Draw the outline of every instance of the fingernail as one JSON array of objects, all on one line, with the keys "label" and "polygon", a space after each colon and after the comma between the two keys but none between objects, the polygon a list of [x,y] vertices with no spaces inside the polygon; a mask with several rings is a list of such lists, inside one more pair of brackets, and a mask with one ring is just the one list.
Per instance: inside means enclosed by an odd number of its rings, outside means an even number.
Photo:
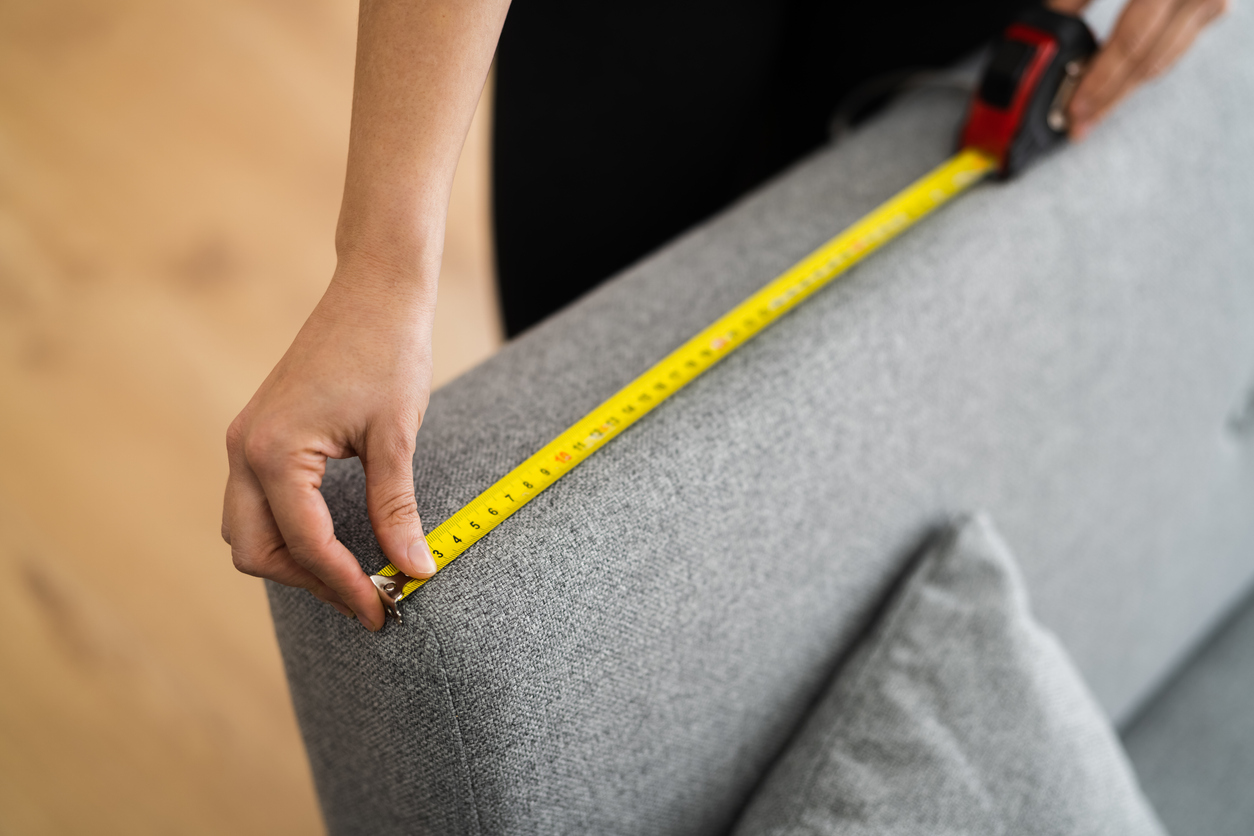
[{"label": "fingernail", "polygon": [[359,614],[357,617],[361,624],[368,630],[372,632],[378,631],[382,625],[375,626],[364,614]]},{"label": "fingernail", "polygon": [[1082,122],[1091,114],[1092,104],[1089,97],[1077,95],[1072,101],[1070,107],[1071,115],[1074,122]]},{"label": "fingernail", "polygon": [[1074,141],[1078,142],[1084,140],[1091,130],[1091,125],[1087,123],[1079,123],[1072,126],[1070,133],[1070,138]]},{"label": "fingernail", "polygon": [[425,540],[421,539],[410,544],[407,554],[410,563],[422,574],[428,576],[433,575],[437,569],[434,559]]}]

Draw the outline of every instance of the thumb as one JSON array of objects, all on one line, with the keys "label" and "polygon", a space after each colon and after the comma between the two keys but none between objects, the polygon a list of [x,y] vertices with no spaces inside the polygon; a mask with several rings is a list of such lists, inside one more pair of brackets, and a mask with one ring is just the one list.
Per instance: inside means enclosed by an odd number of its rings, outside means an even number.
[{"label": "thumb", "polygon": [[426,542],[416,503],[412,466],[415,439],[412,434],[382,440],[376,438],[367,445],[367,456],[363,457],[366,480],[368,514],[377,539],[387,558],[404,573],[412,577],[426,578],[434,574],[437,568]]}]

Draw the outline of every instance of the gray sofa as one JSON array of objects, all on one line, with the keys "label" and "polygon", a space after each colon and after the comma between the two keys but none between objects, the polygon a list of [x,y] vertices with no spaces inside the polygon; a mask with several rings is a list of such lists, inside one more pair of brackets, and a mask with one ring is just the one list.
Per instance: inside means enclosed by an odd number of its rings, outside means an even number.
[{"label": "gray sofa", "polygon": [[[984,508],[1017,556],[1038,618],[1058,636],[1102,708],[1121,729],[1146,793],[1171,833],[1254,833],[1254,615],[1246,599],[1254,585],[1254,111],[1254,11],[1239,3],[1170,76],[1134,97],[1086,142],[1050,157],[1010,184],[983,184],[879,253],[676,396],[509,520],[403,604],[406,620],[371,635],[298,590],[270,587],[275,624],[327,824],[333,833],[532,834],[726,834],[929,532],[956,515]],[[421,512],[430,525],[440,521],[653,361],[949,153],[965,101],[937,89],[919,92],[513,342],[490,360],[434,394],[413,464]],[[323,487],[341,538],[371,572],[385,563],[368,527],[361,470],[355,460],[332,464]],[[1215,628],[1245,606],[1217,640]]]}]

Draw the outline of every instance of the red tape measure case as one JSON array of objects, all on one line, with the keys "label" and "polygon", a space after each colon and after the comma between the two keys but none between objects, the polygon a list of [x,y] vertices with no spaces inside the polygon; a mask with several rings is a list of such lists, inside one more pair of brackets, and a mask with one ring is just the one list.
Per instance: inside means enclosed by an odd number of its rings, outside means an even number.
[{"label": "red tape measure case", "polygon": [[970,108],[959,147],[980,149],[998,159],[1000,176],[1009,177],[1064,139],[1068,125],[1064,111],[1087,63],[1097,49],[1097,41],[1083,19],[1035,7],[1023,13],[993,45],[992,54]]}]

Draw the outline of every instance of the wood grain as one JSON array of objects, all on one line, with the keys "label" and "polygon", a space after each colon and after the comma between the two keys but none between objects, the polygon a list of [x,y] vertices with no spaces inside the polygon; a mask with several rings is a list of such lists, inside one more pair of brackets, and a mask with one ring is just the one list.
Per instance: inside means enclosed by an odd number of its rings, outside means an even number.
[{"label": "wood grain", "polygon": [[[346,149],[356,14],[354,0],[108,0],[8,0],[0,9],[0,832],[19,834],[130,833],[312,833],[322,829],[259,581],[236,574],[218,534],[226,426],[279,357],[320,295],[334,264],[332,242]],[[448,379],[493,351],[500,340],[493,293],[487,219],[487,124],[478,115],[454,187],[436,336],[436,381]]]}]

